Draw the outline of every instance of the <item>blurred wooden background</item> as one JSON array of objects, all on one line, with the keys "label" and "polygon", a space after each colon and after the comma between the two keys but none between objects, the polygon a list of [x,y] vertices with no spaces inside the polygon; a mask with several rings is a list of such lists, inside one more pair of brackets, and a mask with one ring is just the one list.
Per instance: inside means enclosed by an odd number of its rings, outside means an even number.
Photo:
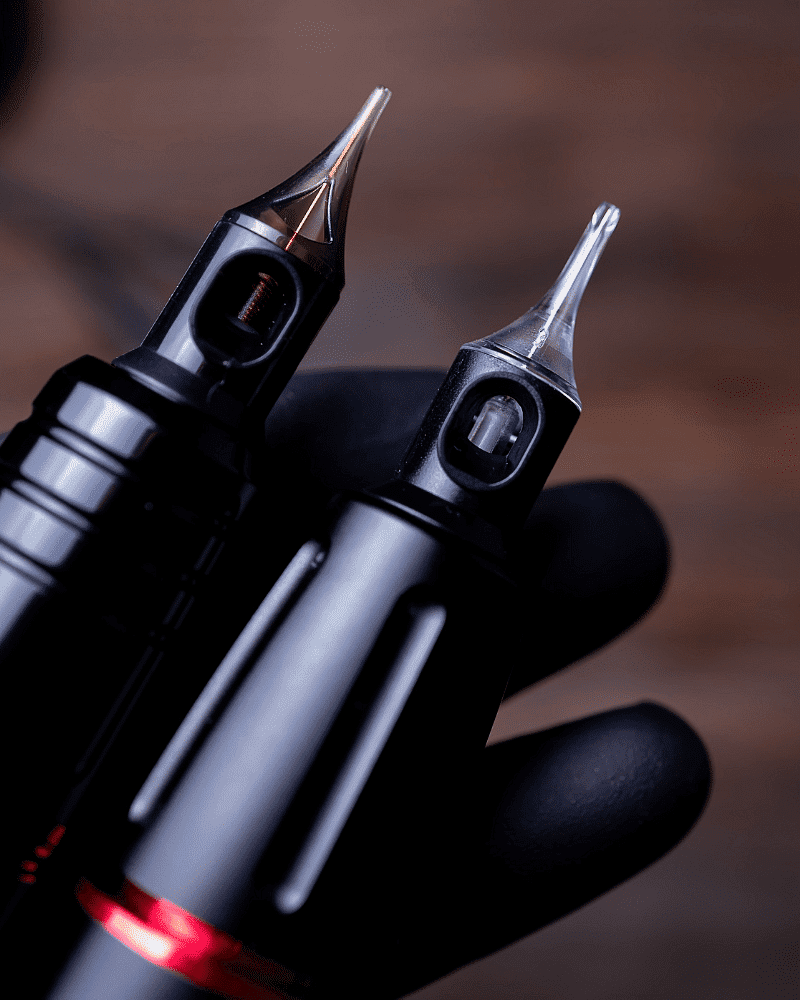
[{"label": "blurred wooden background", "polygon": [[647,698],[683,715],[705,739],[716,771],[712,801],[698,826],[676,850],[645,873],[560,923],[416,994],[422,1000],[540,997],[544,1000],[747,1000],[798,995],[800,716],[797,592],[798,522],[798,163],[800,159],[800,5],[797,0],[711,2],[398,0],[394,3],[230,0],[43,0],[39,62],[15,115],[0,129],[0,424],[4,430],[27,415],[32,398],[56,368],[85,352],[109,360],[139,342],[217,217],[291,174],[330,142],[379,83],[395,92],[363,158],[350,212],[346,292],[303,366],[448,366],[460,344],[500,328],[531,305],[554,278],[599,201],[620,205],[623,216],[580,309],[575,367],[585,412],[552,480],[617,477],[647,497],[665,521],[673,548],[672,578],[658,607],[643,623],[605,650],[504,706],[492,737],[498,739]]}]

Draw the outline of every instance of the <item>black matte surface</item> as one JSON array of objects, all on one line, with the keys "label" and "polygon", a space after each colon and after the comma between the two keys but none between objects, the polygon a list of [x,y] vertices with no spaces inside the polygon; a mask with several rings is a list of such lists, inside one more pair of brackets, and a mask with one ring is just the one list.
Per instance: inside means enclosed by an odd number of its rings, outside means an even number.
[{"label": "black matte surface", "polygon": [[[462,804],[437,822],[410,799],[402,835],[387,841],[353,836],[343,843],[323,901],[274,926],[252,917],[241,930],[247,945],[316,976],[313,999],[346,996],[351,1000],[392,1000],[527,935],[579,907],[645,868],[677,844],[701,814],[710,788],[710,763],[700,738],[678,716],[660,706],[644,702],[490,746],[481,764],[451,775]],[[256,496],[233,538],[221,570],[231,586],[214,611],[221,617],[242,612],[237,602],[251,600],[270,583],[323,516],[326,504],[338,490],[374,487],[389,478],[418,427],[444,373],[394,370],[303,373],[294,376],[268,421],[266,437],[275,485]],[[583,482],[544,491],[521,534],[515,562],[522,583],[517,614],[528,613],[536,640],[522,646],[519,629],[493,629],[495,655],[515,664],[510,694],[569,664],[633,625],[657,598],[667,573],[668,545],[657,515],[634,492],[616,482]],[[473,640],[491,626],[475,615],[475,635],[465,634],[457,655],[466,660],[482,645]],[[203,626],[210,637],[214,620]],[[198,621],[198,644],[205,641]]]}]

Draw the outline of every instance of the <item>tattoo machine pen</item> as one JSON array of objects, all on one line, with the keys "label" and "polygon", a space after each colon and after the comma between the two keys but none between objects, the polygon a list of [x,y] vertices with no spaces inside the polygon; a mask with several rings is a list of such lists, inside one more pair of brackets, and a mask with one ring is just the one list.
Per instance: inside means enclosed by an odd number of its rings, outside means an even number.
[{"label": "tattoo machine pen", "polygon": [[[330,968],[362,971],[370,965],[369,947],[346,934],[348,907],[366,907],[380,873],[369,868],[370,844],[396,845],[377,854],[384,865],[401,856],[416,823],[451,807],[452,776],[468,770],[485,746],[511,670],[496,654],[496,630],[545,628],[531,608],[526,619],[512,612],[508,553],[581,413],[573,375],[572,340],[576,311],[588,279],[619,217],[618,208],[600,205],[560,276],[539,304],[502,331],[461,348],[394,480],[380,490],[343,498],[330,524],[302,546],[216,671],[129,806],[127,822],[141,831],[113,875],[89,866],[76,891],[86,915],[85,931],[47,1000],[188,1000],[201,990],[254,999],[333,996]],[[318,914],[341,912],[342,932]],[[326,938],[338,941],[333,963]]]},{"label": "tattoo machine pen", "polygon": [[[263,582],[241,621],[228,622],[208,596],[225,544],[258,486],[270,487],[269,471],[260,467],[264,419],[339,298],[344,282],[345,225],[353,182],[362,151],[391,93],[376,87],[351,125],[311,163],[265,195],[226,213],[212,231],[141,346],[108,364],[86,355],[56,372],[34,402],[32,416],[14,427],[0,447],[0,653],[5,697],[23,724],[6,729],[3,759],[22,763],[7,770],[6,805],[2,828],[1,936],[8,942],[7,922],[19,905],[40,893],[69,816],[144,686],[173,669],[172,688],[191,704],[262,597]],[[191,658],[170,655],[205,616],[213,619],[209,658],[195,641]],[[143,769],[142,780],[163,748],[149,731],[142,731],[131,770]],[[185,713],[185,705],[169,724],[167,739]],[[69,792],[71,805],[54,814]]]}]

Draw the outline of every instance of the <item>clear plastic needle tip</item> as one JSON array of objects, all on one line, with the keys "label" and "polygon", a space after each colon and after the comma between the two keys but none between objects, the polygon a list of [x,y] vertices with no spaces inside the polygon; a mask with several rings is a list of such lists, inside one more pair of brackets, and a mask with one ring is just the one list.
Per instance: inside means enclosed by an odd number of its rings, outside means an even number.
[{"label": "clear plastic needle tip", "polygon": [[580,406],[573,370],[573,334],[577,310],[587,284],[612,232],[616,228],[620,215],[619,208],[604,202],[597,209],[564,268],[554,284],[536,305],[508,327],[476,343],[478,345],[500,348],[527,362],[532,369],[548,376]]},{"label": "clear plastic needle tip", "polygon": [[324,271],[340,271],[343,280],[343,256],[346,221],[353,183],[362,152],[392,92],[380,86],[375,88],[351,124],[323,152],[297,173],[265,194],[228,213],[226,217],[243,225],[248,225],[247,219],[261,223],[268,230],[263,233],[279,245]]}]

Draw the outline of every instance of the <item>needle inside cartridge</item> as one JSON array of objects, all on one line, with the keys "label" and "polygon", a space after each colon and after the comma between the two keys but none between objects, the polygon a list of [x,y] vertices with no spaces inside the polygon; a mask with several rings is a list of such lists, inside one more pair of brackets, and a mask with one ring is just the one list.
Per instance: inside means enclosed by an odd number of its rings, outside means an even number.
[{"label": "needle inside cartridge", "polygon": [[350,125],[316,158],[290,178],[265,194],[233,211],[229,216],[241,225],[246,218],[259,221],[274,230],[270,237],[290,253],[313,258],[321,265],[333,266],[342,259],[347,212],[357,167],[363,151],[382,112],[391,97],[391,92],[384,86],[375,88]]}]

